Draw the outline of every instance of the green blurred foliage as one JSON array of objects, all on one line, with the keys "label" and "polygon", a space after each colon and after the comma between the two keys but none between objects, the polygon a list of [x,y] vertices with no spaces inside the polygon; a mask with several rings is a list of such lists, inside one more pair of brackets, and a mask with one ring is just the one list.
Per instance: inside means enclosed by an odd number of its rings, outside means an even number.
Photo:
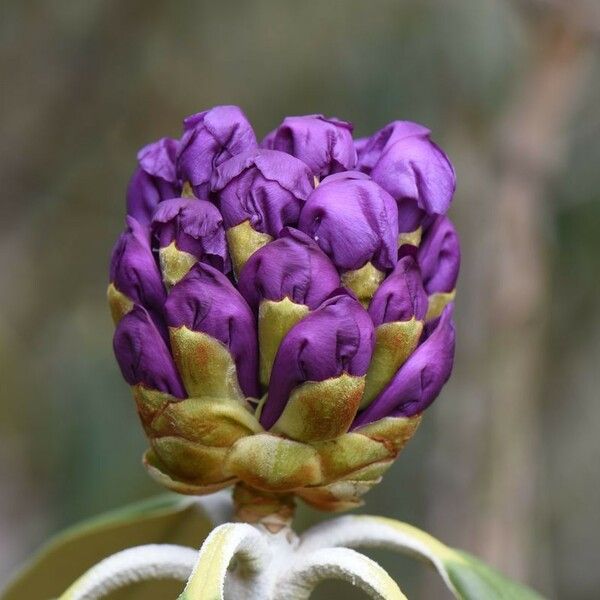
[{"label": "green blurred foliage", "polygon": [[[486,456],[475,418],[466,438],[456,440],[454,456],[441,455],[434,442],[440,428],[451,429],[454,419],[470,422],[470,415],[452,412],[472,374],[460,344],[468,344],[475,312],[490,311],[472,293],[468,274],[484,268],[486,228],[470,209],[476,203],[470,182],[482,178],[472,157],[494,155],[489,133],[497,128],[518,79],[527,76],[527,51],[532,43],[517,2],[502,0],[400,0],[305,2],[258,0],[240,2],[107,0],[69,1],[6,0],[0,8],[1,136],[0,275],[0,581],[51,533],[82,518],[159,491],[141,469],[140,458],[145,444],[126,385],[122,382],[111,352],[112,324],[104,301],[108,256],[124,220],[124,192],[139,147],[160,136],[177,134],[183,116],[222,102],[242,105],[261,136],[286,115],[319,112],[353,120],[358,135],[364,135],[397,117],[425,122],[458,165],[459,186],[453,211],[464,239],[463,296],[458,298],[459,344],[456,375],[397,464],[370,495],[364,512],[385,514],[428,528],[432,505],[444,507],[446,486],[477,497],[460,465],[474,452]],[[539,541],[543,563],[527,575],[529,582],[552,596],[586,600],[597,597],[600,581],[594,558],[600,554],[598,463],[600,304],[597,283],[600,277],[600,71],[597,53],[592,48],[587,86],[574,107],[565,154],[543,194],[544,251],[548,266],[547,333],[543,347],[545,367],[538,406],[542,445],[538,464],[545,507]],[[407,560],[373,552],[411,597],[445,597],[441,587]],[[464,512],[447,500],[448,516],[455,531],[471,529],[480,515]],[[354,598],[348,586],[325,584],[319,589],[322,598]],[[298,522],[302,528],[324,517],[302,507]],[[483,409],[487,398],[473,397],[473,414]],[[494,218],[492,189],[486,198]],[[439,464],[446,465],[440,486]]]}]

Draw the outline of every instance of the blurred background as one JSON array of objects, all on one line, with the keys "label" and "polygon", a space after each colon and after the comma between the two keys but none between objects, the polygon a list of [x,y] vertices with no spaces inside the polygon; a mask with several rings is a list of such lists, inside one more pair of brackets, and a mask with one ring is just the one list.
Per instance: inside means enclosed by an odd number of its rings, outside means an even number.
[{"label": "blurred background", "polygon": [[[139,464],[145,442],[129,392],[118,371],[111,349],[112,326],[105,300],[108,255],[123,223],[125,190],[139,147],[163,135],[178,136],[182,117],[219,103],[241,104],[261,137],[287,114],[323,113],[351,120],[360,137],[397,118],[425,122],[456,165],[459,185],[451,213],[462,237],[463,261],[456,312],[459,332],[455,375],[426,416],[419,432],[362,510],[410,521],[448,542],[477,554],[516,579],[529,583],[551,598],[594,600],[600,592],[600,368],[600,4],[597,0],[533,1],[516,0],[224,1],[89,0],[85,2],[4,0],[0,9],[0,181],[0,543],[0,581],[52,533],[84,517],[160,492]],[[413,598],[448,598],[424,566],[386,553],[373,553]],[[319,588],[320,598],[359,598],[348,586],[326,584]],[[304,528],[323,516],[302,507],[298,524]]]}]

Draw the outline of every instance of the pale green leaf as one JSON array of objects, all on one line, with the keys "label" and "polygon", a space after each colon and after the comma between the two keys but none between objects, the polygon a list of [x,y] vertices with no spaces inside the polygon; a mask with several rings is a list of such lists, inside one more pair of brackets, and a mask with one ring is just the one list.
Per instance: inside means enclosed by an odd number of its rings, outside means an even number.
[{"label": "pale green leaf", "polygon": [[[198,499],[174,494],[167,494],[130,505],[80,523],[59,534],[45,544],[15,576],[0,596],[1,600],[46,600],[58,596],[79,576],[105,557],[128,547],[159,542],[176,544],[198,548],[216,524],[209,511],[203,508]],[[153,584],[150,593],[150,587],[129,592],[111,596],[111,600],[119,598],[157,598],[174,597],[181,589],[170,583]]]},{"label": "pale green leaf", "polygon": [[307,555],[299,557],[290,567],[289,571],[281,574],[277,584],[279,592],[279,597],[291,600],[308,600],[317,584],[328,579],[335,579],[348,582],[362,590],[371,598],[375,600],[408,600],[386,571],[371,559],[353,550],[345,548],[323,548]]},{"label": "pale green leaf", "polygon": [[452,553],[456,556],[456,560],[449,557],[444,560],[444,565],[460,599],[470,600],[484,598],[492,600],[542,600],[541,596],[532,590],[508,579],[473,556],[465,552],[452,549]]},{"label": "pale green leaf", "polygon": [[542,600],[541,596],[528,588],[510,580],[467,553],[450,548],[432,536],[411,525],[383,517],[369,516],[347,516],[324,523],[306,532],[302,537],[301,547],[304,553],[331,546],[344,547],[375,547],[386,548],[423,559],[435,568],[455,597],[460,600]]},{"label": "pale green leaf", "polygon": [[[261,585],[258,575],[265,566],[266,558],[266,542],[262,534],[255,528],[247,524],[237,523],[226,523],[213,530],[201,548],[196,565],[184,590],[178,600],[225,600],[224,594],[225,580],[227,576],[229,567],[235,558],[237,565],[238,576],[242,578],[247,586],[252,587],[253,580],[258,579],[257,585]],[[261,598],[261,590],[256,590],[256,594],[251,597]]]}]

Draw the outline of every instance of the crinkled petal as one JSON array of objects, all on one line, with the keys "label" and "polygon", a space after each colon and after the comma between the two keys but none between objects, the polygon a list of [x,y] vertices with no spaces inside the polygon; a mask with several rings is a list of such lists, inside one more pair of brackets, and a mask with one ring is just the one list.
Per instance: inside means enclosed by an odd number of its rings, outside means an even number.
[{"label": "crinkled petal", "polygon": [[222,216],[217,208],[210,202],[203,200],[184,198],[176,198],[162,202],[154,214],[152,224],[152,230],[160,248],[165,248],[174,242],[178,250],[187,252],[199,260],[207,263],[225,273],[230,270],[230,264]]},{"label": "crinkled petal", "polygon": [[352,127],[350,123],[333,118],[327,118],[322,115],[307,115],[286,117],[280,126],[263,140],[264,147],[272,148],[286,152],[298,158],[307,164],[313,174],[318,177],[323,177],[336,172],[353,169],[356,163],[356,152],[352,138]]},{"label": "crinkled petal", "polygon": [[428,137],[431,133],[429,129],[420,124],[408,121],[393,121],[368,138],[360,140],[358,156],[358,169],[370,175],[372,170],[379,160],[386,149],[395,142],[407,137]]},{"label": "crinkled petal", "polygon": [[427,213],[445,214],[449,207],[456,185],[456,178],[454,170],[446,154],[430,138],[430,131],[421,125],[405,121],[395,121],[372,136],[369,143],[362,149],[358,167],[386,190],[398,201],[410,199],[415,202],[419,208]]},{"label": "crinkled petal", "polygon": [[161,278],[160,272],[150,246],[150,233],[148,228],[144,227],[132,217],[127,217],[127,228],[120,236],[113,250],[110,266],[110,280],[118,290],[132,301],[160,314],[166,297],[166,293]]},{"label": "crinkled petal", "polygon": [[395,201],[386,191],[363,174],[355,171],[331,176],[323,180],[309,197],[303,208],[300,216],[299,229],[314,239],[340,270],[353,270],[361,268],[368,262],[372,262],[374,266],[383,271],[391,269],[395,266],[397,254],[398,213]]},{"label": "crinkled petal", "polygon": [[179,196],[180,189],[175,170],[175,159],[178,146],[178,142],[170,138],[163,138],[142,148],[138,153],[138,166],[129,183],[127,193],[127,214],[133,217],[143,225],[148,225],[157,206],[162,200]]},{"label": "crinkled petal", "polygon": [[213,182],[213,189],[218,193],[219,205],[227,229],[248,220],[254,230],[276,237],[285,225],[296,226],[302,206],[313,189],[313,178],[309,169],[303,162],[283,152],[259,149],[240,154],[220,165],[216,170]]},{"label": "crinkled petal", "polygon": [[179,142],[174,139],[165,137],[144,147],[138,152],[137,157],[140,167],[150,175],[174,184],[177,180],[175,162],[179,146]]},{"label": "crinkled petal", "polygon": [[177,158],[177,172],[182,181],[189,181],[198,197],[204,199],[209,192],[214,169],[227,160],[236,155],[256,147],[257,143],[254,132],[247,118],[240,108],[236,106],[218,106],[209,110],[192,115],[184,120],[184,133],[182,137]]},{"label": "crinkled petal", "polygon": [[340,286],[340,278],[335,268],[329,259],[312,239],[298,230],[286,228],[282,232],[280,238],[264,246],[252,255],[240,273],[238,288],[251,307],[256,311],[261,300],[279,301],[288,298],[294,303],[306,305],[313,311],[336,289]]}]

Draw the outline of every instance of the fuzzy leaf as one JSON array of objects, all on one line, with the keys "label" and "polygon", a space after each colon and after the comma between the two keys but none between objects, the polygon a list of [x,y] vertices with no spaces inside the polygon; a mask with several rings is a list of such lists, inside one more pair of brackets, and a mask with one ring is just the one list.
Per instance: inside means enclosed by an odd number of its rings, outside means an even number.
[{"label": "fuzzy leaf", "polygon": [[523,586],[508,579],[473,556],[465,552],[457,550],[452,550],[457,560],[446,560],[445,565],[446,569],[459,597],[468,600],[479,598],[488,598],[496,600],[541,600],[541,596],[535,592]]},{"label": "fuzzy leaf", "polygon": [[[221,518],[228,518],[227,510],[228,494],[212,496],[208,499],[189,498],[171,494],[163,495],[130,505],[80,523],[57,535],[42,547],[16,575],[0,595],[1,600],[46,600],[60,595],[70,584],[101,559],[128,547],[150,543],[165,542],[187,546],[198,547]],[[149,600],[173,597],[181,586],[173,588],[173,584],[154,584],[137,587],[134,594],[130,589],[112,596],[110,600],[142,598]]]},{"label": "fuzzy leaf", "polygon": [[319,525],[304,533],[299,550],[309,553],[328,547],[373,547],[386,548],[421,558],[433,566],[438,572],[449,589],[458,600],[543,600],[539,594],[521,585],[510,580],[467,553],[450,548],[433,537],[411,525],[383,517],[365,516],[347,516]]},{"label": "fuzzy leaf", "polygon": [[[264,566],[267,542],[261,533],[251,525],[238,523],[225,523],[213,531],[202,546],[195,566],[184,590],[177,600],[225,600],[225,580],[231,563],[235,559],[238,565],[237,572],[240,577],[248,582],[257,577]],[[257,592],[256,598],[265,597]]]},{"label": "fuzzy leaf", "polygon": [[324,548],[299,559],[278,581],[277,586],[280,591],[279,597],[296,600],[308,600],[317,584],[328,579],[335,579],[348,582],[364,591],[371,598],[375,600],[408,600],[398,586],[385,571],[376,563],[364,555],[347,548]]}]

